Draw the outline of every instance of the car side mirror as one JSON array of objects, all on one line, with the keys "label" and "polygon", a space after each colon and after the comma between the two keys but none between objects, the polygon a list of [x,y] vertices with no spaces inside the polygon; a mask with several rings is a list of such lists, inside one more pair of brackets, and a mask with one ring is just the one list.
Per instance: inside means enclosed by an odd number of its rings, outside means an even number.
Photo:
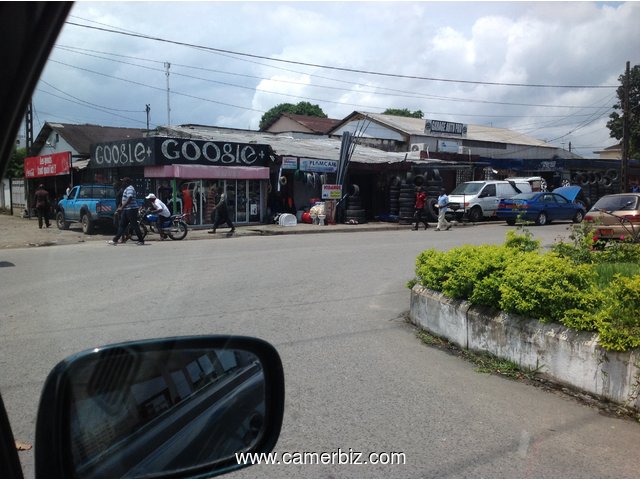
[{"label": "car side mirror", "polygon": [[129,342],[89,350],[70,357],[58,364],[48,376],[41,397],[36,429],[35,458],[36,477],[61,478],[209,477],[250,465],[238,455],[268,453],[275,447],[281,428],[284,405],[284,379],[281,360],[275,348],[261,340],[247,337],[203,336]]}]

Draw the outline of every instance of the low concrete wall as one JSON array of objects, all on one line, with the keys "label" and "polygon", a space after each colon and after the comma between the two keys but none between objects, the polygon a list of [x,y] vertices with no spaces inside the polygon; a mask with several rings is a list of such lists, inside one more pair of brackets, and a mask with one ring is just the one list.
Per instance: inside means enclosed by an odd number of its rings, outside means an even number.
[{"label": "low concrete wall", "polygon": [[630,408],[640,411],[640,351],[620,352],[607,351],[598,346],[598,334],[573,330],[558,324],[548,324],[482,307],[472,306],[469,302],[453,300],[439,293],[417,285],[412,289],[410,315],[411,321],[418,326],[465,349],[487,352],[529,369],[537,369],[547,377],[559,383],[568,385]]}]

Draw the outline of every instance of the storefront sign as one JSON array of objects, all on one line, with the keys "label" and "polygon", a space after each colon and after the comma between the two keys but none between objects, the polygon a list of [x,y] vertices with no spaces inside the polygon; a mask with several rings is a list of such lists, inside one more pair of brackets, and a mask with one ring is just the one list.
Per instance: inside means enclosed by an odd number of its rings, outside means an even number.
[{"label": "storefront sign", "polygon": [[333,173],[337,171],[338,161],[332,160],[306,159],[300,159],[300,170],[307,172],[328,173]]},{"label": "storefront sign", "polygon": [[170,165],[177,164],[259,167],[267,166],[271,152],[270,145],[221,142],[175,138],[152,137],[145,139],[132,139],[91,145],[92,168],[109,168],[131,166]]},{"label": "storefront sign", "polygon": [[342,189],[341,185],[327,184],[322,184],[322,199],[342,199]]},{"label": "storefront sign", "polygon": [[424,133],[435,133],[446,134],[461,135],[466,135],[467,131],[467,126],[461,123],[457,123],[444,121],[434,120],[425,120],[425,126]]},{"label": "storefront sign", "polygon": [[71,152],[60,152],[49,155],[30,157],[25,158],[24,163],[24,173],[26,178],[32,178],[52,176],[69,174],[70,172]]},{"label": "storefront sign", "polygon": [[295,157],[283,157],[282,160],[282,169],[285,170],[297,170],[298,168],[297,158]]},{"label": "storefront sign", "polygon": [[459,149],[461,146],[461,142],[453,140],[438,140],[438,152],[458,153]]},{"label": "storefront sign", "polygon": [[94,168],[108,168],[149,165],[153,165],[153,159],[150,139],[132,139],[91,145],[91,159],[90,166]]}]

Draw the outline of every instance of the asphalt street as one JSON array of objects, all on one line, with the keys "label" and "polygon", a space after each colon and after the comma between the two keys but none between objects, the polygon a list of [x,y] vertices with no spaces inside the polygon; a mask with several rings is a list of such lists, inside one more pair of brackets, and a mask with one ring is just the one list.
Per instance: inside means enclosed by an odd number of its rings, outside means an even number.
[{"label": "asphalt street", "polygon": [[[322,478],[337,477],[446,477],[573,478],[636,477],[640,467],[637,447],[640,443],[640,425],[630,420],[609,417],[571,398],[496,376],[477,373],[472,364],[421,343],[403,317],[409,306],[409,291],[404,284],[412,277],[416,254],[427,248],[448,248],[463,244],[500,243],[510,228],[500,223],[457,228],[448,232],[402,230],[298,235],[217,237],[200,241],[166,242],[110,247],[100,240],[42,248],[11,248],[0,251],[0,366],[0,387],[17,440],[33,444],[38,395],[49,370],[67,355],[99,345],[141,338],[222,333],[257,336],[274,344],[282,356],[286,378],[286,403],[283,429],[276,452],[331,452],[339,449],[366,452],[404,452],[405,465],[296,465],[256,466],[228,475],[234,477]],[[567,234],[566,223],[530,228],[545,245]],[[33,477],[33,450],[20,453],[27,477]]]}]

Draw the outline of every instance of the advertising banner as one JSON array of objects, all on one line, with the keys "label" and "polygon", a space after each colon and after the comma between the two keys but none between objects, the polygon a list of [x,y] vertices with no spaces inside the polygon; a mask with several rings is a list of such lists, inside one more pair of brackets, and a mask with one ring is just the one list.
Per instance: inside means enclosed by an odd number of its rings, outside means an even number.
[{"label": "advertising banner", "polygon": [[337,171],[338,161],[332,160],[306,159],[300,159],[300,170],[307,172],[326,173],[333,173]]},{"label": "advertising banner", "polygon": [[341,185],[327,184],[322,184],[322,199],[336,199],[338,200],[342,198],[342,189]]},{"label": "advertising banner", "polygon": [[298,165],[297,158],[295,157],[283,157],[282,160],[282,169],[285,170],[296,170],[298,169]]},{"label": "advertising banner", "polygon": [[462,136],[467,134],[467,125],[460,123],[436,120],[425,120],[425,126],[424,133],[430,133],[449,134],[458,135]]},{"label": "advertising banner", "polygon": [[169,165],[178,164],[255,167],[267,167],[272,152],[269,145],[210,141],[178,138],[152,137],[150,138],[128,139],[91,145],[91,161],[90,166],[94,168],[110,168],[136,166]]},{"label": "advertising banner", "polygon": [[70,174],[71,152],[60,152],[55,154],[24,158],[24,173],[26,178],[34,178]]}]

